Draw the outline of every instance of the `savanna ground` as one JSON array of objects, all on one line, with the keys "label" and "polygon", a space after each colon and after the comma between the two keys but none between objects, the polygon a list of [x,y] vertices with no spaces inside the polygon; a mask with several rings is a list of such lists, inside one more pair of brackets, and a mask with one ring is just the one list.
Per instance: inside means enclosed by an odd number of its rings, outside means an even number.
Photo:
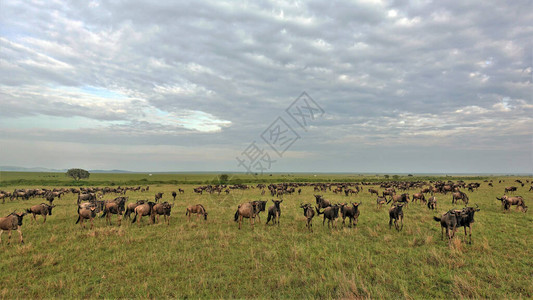
[{"label": "savanna ground", "polygon": [[[480,182],[481,186],[477,192],[467,192],[471,204],[478,204],[482,211],[476,212],[471,245],[464,242],[464,232],[461,228],[450,245],[441,239],[440,225],[432,218],[452,208],[451,195],[437,194],[438,211],[430,211],[425,205],[411,204],[405,210],[404,230],[400,232],[388,228],[388,206],[376,209],[376,197],[367,193],[368,185],[356,196],[337,195],[332,192],[320,193],[333,203],[361,201],[359,223],[356,228],[339,227],[333,230],[323,225],[321,216],[314,219],[314,232],[306,230],[300,203],[315,203],[313,187],[302,187],[302,195],[284,196],[280,226],[265,226],[267,214],[261,213],[261,222],[252,229],[248,221],[239,231],[233,217],[238,203],[259,199],[268,200],[267,208],[272,204],[270,195],[261,196],[260,189],[236,190],[229,195],[194,194],[192,189],[217,177],[211,174],[91,174],[90,179],[76,183],[58,173],[30,173],[0,172],[0,190],[12,191],[16,188],[57,187],[76,185],[101,186],[119,185],[142,186],[150,185],[149,192],[128,192],[129,202],[153,198],[156,192],[164,192],[163,200],[172,202],[171,191],[181,188],[186,192],[176,198],[169,227],[162,223],[151,226],[145,217],[140,227],[125,220],[119,227],[114,216],[112,226],[105,224],[105,219],[96,219],[94,230],[76,225],[76,198],[72,193],[54,201],[56,206],[44,225],[40,216],[35,224],[29,215],[24,218],[23,232],[26,244],[18,244],[18,233],[13,232],[11,245],[7,245],[7,233],[3,234],[0,249],[0,298],[293,298],[533,298],[533,220],[531,208],[526,214],[515,210],[504,212],[495,197],[503,196],[504,186],[518,186],[517,195],[522,195],[529,206],[533,206],[533,192],[528,192],[529,184],[522,188],[514,179],[531,180],[531,177],[447,177],[423,178],[400,176],[399,180],[462,179],[466,182]],[[367,175],[277,175],[261,177],[258,181],[279,182],[297,181],[352,182],[386,180],[383,176]],[[44,201],[40,197],[28,200],[8,201],[0,206],[0,217]],[[195,218],[189,223],[184,215],[187,205],[202,203],[209,213],[207,222]],[[256,181],[252,178],[240,175],[229,179],[244,183]],[[494,188],[489,187],[484,180],[493,180]],[[112,199],[118,195],[106,195],[104,199]]]}]

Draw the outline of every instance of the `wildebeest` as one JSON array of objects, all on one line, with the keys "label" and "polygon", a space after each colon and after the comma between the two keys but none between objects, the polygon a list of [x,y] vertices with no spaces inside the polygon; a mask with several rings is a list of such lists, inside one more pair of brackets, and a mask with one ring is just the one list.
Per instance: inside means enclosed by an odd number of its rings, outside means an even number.
[{"label": "wildebeest", "polygon": [[468,196],[464,192],[460,191],[458,192],[454,192],[452,195],[452,204],[454,204],[458,201],[456,200],[462,200],[466,206],[468,204],[469,200]]},{"label": "wildebeest", "polygon": [[159,203],[154,205],[152,208],[151,216],[152,220],[152,223],[156,223],[154,221],[155,216],[157,219],[157,223],[159,223],[159,216],[163,214],[164,220],[164,222],[165,220],[168,226],[169,224],[170,216],[172,207],[173,205],[167,202],[162,202],[164,203]]},{"label": "wildebeest", "polygon": [[258,211],[259,202],[258,204],[256,200],[252,202],[248,202],[240,204],[234,216],[234,221],[237,222],[238,220],[239,228],[240,229],[241,229],[242,219],[245,218],[249,218],[252,229],[253,229],[254,221]]},{"label": "wildebeest", "polygon": [[205,208],[202,204],[195,204],[197,205],[192,205],[187,208],[186,212],[186,216],[188,216],[188,221],[190,221],[191,216],[193,213],[197,214],[197,218],[199,218],[200,214],[204,216],[204,220],[208,220],[207,219],[208,214]]},{"label": "wildebeest", "polygon": [[342,219],[342,223],[344,227],[345,223],[345,218],[348,217],[349,219],[349,227],[353,227],[351,226],[353,225],[357,226],[358,219],[360,212],[358,208],[361,203],[351,203],[351,206],[346,204],[341,204],[340,208]]},{"label": "wildebeest", "polygon": [[444,233],[443,230],[446,229],[446,235],[449,241],[454,237],[456,230],[457,227],[460,222],[461,216],[461,210],[453,210],[453,209],[443,214],[440,218],[438,217],[433,217],[435,221],[440,222],[441,224],[441,239],[445,238],[444,237]]},{"label": "wildebeest", "polygon": [[306,218],[306,226],[311,232],[312,230],[312,220],[315,215],[315,213],[313,209],[311,204],[307,204],[303,205],[301,203],[300,207],[303,209],[304,215]]},{"label": "wildebeest", "polygon": [[260,223],[261,220],[260,215],[260,213],[266,210],[266,205],[267,201],[257,200],[252,202],[253,204],[256,208],[256,215]]},{"label": "wildebeest", "polygon": [[496,197],[496,199],[500,200],[504,209],[507,210],[513,205],[517,205],[517,210],[521,209],[523,212],[527,212],[528,208],[525,204],[524,199],[520,196],[516,196],[510,197],[506,195],[505,195],[500,198]]},{"label": "wildebeest", "polygon": [[393,195],[388,202],[389,204],[392,200],[392,206],[396,205],[397,203],[401,203],[405,206],[407,207],[409,199],[409,194],[407,193],[403,193],[405,194],[397,195]]},{"label": "wildebeest", "polygon": [[33,216],[34,221],[36,222],[36,215],[42,215],[43,217],[43,225],[46,221],[47,214],[48,215],[52,215],[52,209],[56,206],[54,205],[49,205],[45,203],[40,203],[42,204],[35,205],[26,210],[27,213],[31,213]]},{"label": "wildebeest", "polygon": [[387,199],[384,197],[382,197],[378,196],[376,201],[377,203],[377,207],[379,210],[382,206],[383,205],[387,203]]},{"label": "wildebeest", "polygon": [[126,207],[126,210],[124,214],[124,218],[129,218],[131,213],[133,213],[135,208],[139,205],[143,204],[147,202],[147,200],[139,200],[136,202],[129,203]]},{"label": "wildebeest", "polygon": [[515,192],[517,189],[517,187],[513,186],[509,187],[505,187],[505,189],[504,193],[507,194],[509,192]]},{"label": "wildebeest", "polygon": [[96,215],[96,206],[92,205],[86,205],[87,203],[80,205],[78,205],[78,218],[76,222],[76,224],[80,223],[80,225],[85,229],[84,220],[89,219],[91,223],[91,230],[93,227],[93,220]]},{"label": "wildebeest", "polygon": [[[404,203],[402,203],[391,206],[389,210],[389,228],[393,227],[392,226],[393,220],[394,222],[395,228],[400,232],[403,228],[403,209]],[[398,224],[399,221],[401,225],[401,228]]]},{"label": "wildebeest", "polygon": [[416,200],[420,200],[421,204],[423,202],[425,205],[426,201],[425,197],[423,193],[416,193],[414,194],[413,194],[412,198],[412,202],[416,202]]},{"label": "wildebeest", "polygon": [[77,204],[79,204],[83,201],[92,201],[96,200],[96,194],[94,193],[90,193],[84,194],[80,193],[79,195],[78,193]]},{"label": "wildebeest", "polygon": [[466,207],[462,209],[460,215],[460,219],[458,219],[458,222],[457,227],[464,227],[465,237],[467,236],[467,232],[466,229],[468,226],[469,230],[469,244],[471,244],[471,226],[473,222],[474,224],[474,216],[475,212],[480,211],[480,210],[476,204],[476,208],[472,207]]},{"label": "wildebeest", "polygon": [[112,201],[108,201],[104,203],[102,218],[106,216],[106,221],[110,226],[111,224],[111,214],[116,214],[117,216],[117,221],[120,226],[121,220],[121,216],[122,216],[125,209],[125,203],[127,199],[127,197],[118,197]]},{"label": "wildebeest", "polygon": [[332,224],[332,227],[336,228],[336,219],[338,218],[339,206],[337,205],[332,205],[334,206],[329,206],[325,208],[323,212],[320,212],[319,207],[315,207],[316,211],[317,211],[318,215],[323,214],[324,216],[323,223],[323,227],[326,219],[328,219],[328,228],[330,228],[330,224]]},{"label": "wildebeest", "polygon": [[[135,214],[135,216],[133,220],[132,219],[132,223],[135,223],[137,221],[138,226],[140,226],[140,222],[143,216],[151,216],[153,206],[157,203],[151,202],[146,202],[146,203],[138,205],[134,210]],[[152,223],[153,223],[153,219],[151,218]],[[138,217],[139,219],[136,218]]]},{"label": "wildebeest", "polygon": [[157,202],[161,199],[162,199],[163,194],[165,193],[162,192],[158,192],[160,193],[155,194],[155,202]]},{"label": "wildebeest", "polygon": [[25,213],[18,213],[14,212],[3,218],[0,218],[0,244],[1,242],[1,235],[2,235],[4,231],[8,231],[8,244],[10,243],[11,233],[12,230],[17,230],[18,234],[19,232],[20,241],[23,245],[23,242],[24,244],[23,237],[20,226],[22,226],[23,217],[27,214]]},{"label": "wildebeest", "polygon": [[437,209],[437,201],[436,197],[432,196],[428,199],[427,206],[428,208],[434,210],[432,209]]},{"label": "wildebeest", "polygon": [[379,196],[378,191],[374,189],[370,188],[369,187],[368,192],[370,192],[371,196],[372,194],[376,194],[376,196]]},{"label": "wildebeest", "polygon": [[331,203],[327,200],[322,197],[324,196],[318,195],[314,195],[314,196],[316,200],[316,204],[317,204],[319,208],[325,208],[331,206]]},{"label": "wildebeest", "polygon": [[175,202],[176,197],[177,195],[176,191],[172,191],[173,201]]},{"label": "wildebeest", "polygon": [[280,204],[284,201],[282,200],[272,200],[274,204],[273,206],[269,207],[268,211],[268,215],[266,224],[268,224],[271,219],[273,220],[273,224],[278,224],[279,227],[280,221],[279,223],[279,218],[281,214]]}]

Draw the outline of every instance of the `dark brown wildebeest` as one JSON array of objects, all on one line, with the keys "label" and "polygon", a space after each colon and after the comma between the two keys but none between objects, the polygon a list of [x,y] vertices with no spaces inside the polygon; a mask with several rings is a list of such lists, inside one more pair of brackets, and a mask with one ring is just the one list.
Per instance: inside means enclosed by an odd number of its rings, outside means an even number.
[{"label": "dark brown wildebeest", "polygon": [[420,203],[424,203],[425,205],[426,201],[425,197],[423,193],[416,193],[414,194],[413,194],[412,198],[412,202],[416,202],[416,200],[420,200]]},{"label": "dark brown wildebeest", "polygon": [[45,203],[42,203],[38,205],[35,205],[26,210],[27,213],[31,213],[33,216],[34,221],[36,222],[36,215],[42,215],[43,217],[43,225],[46,221],[47,214],[48,215],[52,215],[52,209],[56,206],[54,205],[49,205]]},{"label": "dark brown wildebeest", "polygon": [[176,191],[172,191],[173,201],[174,203],[177,195]]},{"label": "dark brown wildebeest", "polygon": [[315,215],[315,213],[313,209],[311,204],[306,204],[304,205],[302,204],[299,206],[303,209],[304,215],[306,218],[306,226],[311,232],[312,230],[312,220]]},{"label": "dark brown wildebeest", "polygon": [[322,195],[314,195],[314,196],[316,200],[316,204],[317,204],[319,208],[325,208],[331,206],[331,204],[328,200],[324,199]]},{"label": "dark brown wildebeest", "polygon": [[[140,223],[143,216],[151,216],[153,206],[157,203],[152,202],[148,202],[137,206],[134,210],[135,212],[135,216],[133,220],[132,219],[132,223],[135,223],[137,221],[138,226],[140,226]],[[151,218],[152,222],[153,224],[153,220]]]},{"label": "dark brown wildebeest", "polygon": [[187,208],[186,212],[186,216],[188,216],[188,221],[190,221],[191,216],[193,213],[197,214],[197,219],[201,215],[205,216],[204,217],[205,222],[207,219],[208,214],[206,210],[202,204],[195,204],[197,205],[192,205]]},{"label": "dark brown wildebeest", "polygon": [[273,224],[278,224],[279,227],[280,221],[279,223],[279,218],[281,214],[280,204],[284,201],[282,200],[272,200],[274,204],[273,206],[269,207],[268,211],[268,215],[266,224],[268,224],[272,218]]},{"label": "dark brown wildebeest", "polygon": [[392,200],[392,206],[397,205],[395,204],[400,203],[404,204],[405,207],[407,207],[409,199],[409,194],[407,193],[403,193],[405,194],[397,195],[393,195],[388,202],[389,204]]},{"label": "dark brown wildebeest", "polygon": [[427,204],[428,208],[432,210],[437,209],[437,199],[433,196],[431,196],[428,200]]},{"label": "dark brown wildebeest", "polygon": [[252,229],[253,229],[254,221],[256,216],[259,209],[259,207],[258,209],[259,203],[258,204],[256,200],[252,202],[247,202],[239,205],[237,210],[234,216],[234,221],[237,222],[238,220],[239,228],[240,229],[241,229],[242,219],[245,218],[249,218]]},{"label": "dark brown wildebeest", "polygon": [[336,228],[336,221],[338,217],[339,207],[338,205],[332,205],[334,206],[329,206],[325,208],[323,212],[320,212],[319,207],[315,207],[316,211],[317,211],[318,215],[323,214],[324,216],[323,223],[323,227],[326,219],[328,219],[328,228],[330,228],[330,224],[332,224],[331,228],[332,227]]},{"label": "dark brown wildebeest", "polygon": [[93,220],[96,215],[96,206],[92,205],[88,206],[86,204],[88,203],[85,203],[81,205],[78,205],[78,218],[76,222],[76,224],[80,223],[80,225],[85,229],[84,220],[89,219],[91,223],[91,230],[93,227]]},{"label": "dark brown wildebeest", "polygon": [[452,195],[452,204],[453,204],[457,203],[457,199],[458,201],[459,199],[463,201],[465,205],[467,205],[469,201],[469,199],[465,192],[460,191],[458,192],[454,192]]},{"label": "dark brown wildebeest", "polygon": [[153,218],[157,218],[157,223],[159,223],[159,216],[163,214],[164,220],[164,222],[165,220],[168,226],[170,224],[169,223],[171,211],[173,204],[171,204],[167,202],[162,202],[164,203],[159,203],[154,205],[152,209],[151,217],[152,219],[152,223],[155,223],[155,219]]},{"label": "dark brown wildebeest", "polygon": [[395,192],[387,190],[385,191],[383,191],[382,194],[383,197],[388,196],[392,196],[396,193]]},{"label": "dark brown wildebeest", "polygon": [[118,197],[115,199],[110,201],[106,201],[104,204],[103,213],[101,217],[106,217],[106,221],[109,225],[113,225],[111,223],[111,214],[116,214],[117,216],[117,221],[120,226],[121,222],[121,221],[123,213],[125,209],[125,203],[127,199],[127,197]]},{"label": "dark brown wildebeest", "polygon": [[439,218],[437,217],[433,217],[435,221],[440,222],[441,224],[441,239],[444,239],[444,231],[442,230],[446,229],[446,235],[448,239],[449,244],[451,240],[454,237],[456,230],[457,227],[460,222],[461,216],[461,210],[453,210],[453,209],[444,214]]},{"label": "dark brown wildebeest", "polygon": [[371,196],[372,194],[376,194],[376,196],[379,196],[378,191],[374,189],[370,188],[369,187],[368,192],[370,192]]},{"label": "dark brown wildebeest", "polygon": [[[391,206],[389,210],[389,228],[393,227],[392,226],[393,221],[394,221],[395,229],[396,227],[397,231],[401,231],[403,228],[403,209],[404,203],[402,203]],[[401,228],[398,224],[398,220],[401,224]]]},{"label": "dark brown wildebeest", "polygon": [[527,212],[528,208],[525,204],[524,200],[521,196],[517,196],[511,197],[505,195],[500,198],[495,197],[502,202],[502,207],[506,210],[510,209],[512,205],[516,205],[517,206],[517,210],[521,209],[523,212]]},{"label": "dark brown wildebeest", "polygon": [[384,197],[382,197],[378,196],[376,201],[377,203],[377,207],[379,210],[382,206],[383,205],[387,203],[387,199]]},{"label": "dark brown wildebeest", "polygon": [[27,214],[25,213],[18,213],[14,212],[3,218],[0,218],[0,244],[1,242],[1,235],[2,235],[4,231],[8,231],[8,244],[10,243],[11,233],[12,230],[16,230],[19,233],[20,241],[23,245],[24,244],[23,237],[21,230],[19,227],[22,226],[23,217]]},{"label": "dark brown wildebeest", "polygon": [[162,199],[163,194],[165,193],[161,192],[158,192],[160,193],[155,194],[155,202],[157,202],[161,199]]},{"label": "dark brown wildebeest", "polygon": [[257,201],[253,201],[253,205],[256,207],[256,215],[260,223],[261,220],[260,217],[260,212],[262,212],[266,210],[266,205],[267,201],[255,200]]},{"label": "dark brown wildebeest", "polygon": [[83,201],[95,201],[96,199],[96,195],[95,193],[91,193],[83,194],[80,193],[79,195],[78,193],[77,204],[79,204]]},{"label": "dark brown wildebeest", "polygon": [[133,203],[129,203],[126,207],[126,210],[124,214],[124,218],[130,218],[130,214],[134,212],[134,211],[137,206],[145,203],[149,201],[147,200],[138,200],[138,201]]},{"label": "dark brown wildebeest", "polygon": [[184,190],[180,188],[179,187],[178,191],[180,194],[184,194]]},{"label": "dark brown wildebeest", "polygon": [[342,223],[344,227],[345,223],[345,218],[348,217],[349,219],[349,227],[352,227],[353,225],[357,226],[358,220],[358,218],[360,214],[360,212],[358,208],[361,203],[351,203],[351,206],[350,206],[346,204],[341,204],[340,208],[342,219]]},{"label": "dark brown wildebeest", "polygon": [[505,187],[504,190],[505,188],[504,194],[511,193],[517,191],[517,187],[513,186],[509,187]]},{"label": "dark brown wildebeest", "polygon": [[493,187],[493,185],[490,181],[490,183],[488,183],[488,186]]},{"label": "dark brown wildebeest", "polygon": [[460,215],[460,219],[458,219],[458,222],[457,227],[464,227],[465,237],[465,239],[467,235],[467,231],[466,230],[468,226],[469,230],[469,244],[471,244],[471,226],[473,222],[474,224],[474,216],[475,212],[480,211],[480,210],[476,204],[476,208],[472,207],[466,207],[462,209]]}]

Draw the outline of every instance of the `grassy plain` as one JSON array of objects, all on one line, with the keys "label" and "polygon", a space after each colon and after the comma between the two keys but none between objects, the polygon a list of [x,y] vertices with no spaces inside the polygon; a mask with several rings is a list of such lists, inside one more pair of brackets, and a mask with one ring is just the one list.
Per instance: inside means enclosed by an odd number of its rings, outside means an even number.
[{"label": "grassy plain", "polygon": [[[303,187],[301,195],[286,196],[282,204],[281,226],[264,226],[268,214],[262,213],[261,222],[252,229],[248,221],[240,231],[233,219],[237,204],[256,199],[271,200],[269,196],[261,196],[260,190],[233,191],[230,195],[199,195],[192,193],[198,182],[211,182],[215,174],[92,174],[84,185],[116,185],[133,182],[150,184],[150,192],[128,192],[129,200],[152,199],[156,192],[164,192],[163,200],[172,201],[171,191],[182,188],[186,191],[176,199],[169,227],[165,224],[148,225],[148,219],[143,219],[141,226],[125,221],[118,227],[114,217],[112,226],[106,225],[104,219],[96,219],[94,229],[84,229],[73,223],[77,220],[75,198],[71,193],[54,202],[57,206],[44,225],[40,216],[36,225],[27,215],[22,228],[26,244],[18,244],[18,233],[14,232],[11,245],[7,245],[7,233],[3,234],[0,249],[0,298],[292,298],[533,298],[533,212],[502,211],[496,196],[502,196],[504,186],[515,185],[530,207],[533,202],[533,193],[513,181],[519,177],[492,177],[494,189],[478,178],[462,177],[467,182],[482,182],[481,189],[472,193],[468,192],[471,203],[480,205],[473,228],[473,245],[462,242],[464,234],[461,229],[451,246],[441,240],[440,226],[431,218],[452,208],[450,195],[437,195],[439,209],[435,212],[422,205],[412,204],[405,210],[404,230],[400,232],[389,229],[387,207],[377,210],[374,196],[365,191],[356,196],[347,197],[330,192],[320,193],[333,202],[362,202],[358,227],[328,229],[319,217],[314,219],[314,232],[307,232],[299,204],[306,201],[314,204],[313,187]],[[0,172],[0,189],[11,191],[15,188],[32,187],[70,186],[72,181],[57,173],[24,173]],[[292,176],[276,174],[266,179],[270,181],[354,181],[377,179],[369,175],[323,175],[301,174]],[[10,201],[0,205],[0,217],[44,201],[39,198],[27,200]],[[203,203],[209,213],[208,222],[194,219],[189,223],[185,216],[185,207],[197,203]],[[244,182],[253,180],[240,175],[238,180]],[[418,179],[404,176],[403,180]],[[108,194],[107,200],[116,197]]]}]

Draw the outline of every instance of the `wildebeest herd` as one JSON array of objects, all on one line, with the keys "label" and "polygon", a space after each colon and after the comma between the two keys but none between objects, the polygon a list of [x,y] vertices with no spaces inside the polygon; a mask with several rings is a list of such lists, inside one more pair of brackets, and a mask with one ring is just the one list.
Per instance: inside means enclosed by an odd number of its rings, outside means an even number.
[{"label": "wildebeest herd", "polygon": [[[173,202],[162,202],[163,192],[156,192],[153,201],[147,199],[128,203],[127,191],[139,191],[146,192],[150,190],[150,186],[142,187],[102,188],[96,187],[42,189],[17,189],[12,192],[0,191],[0,200],[28,199],[36,197],[41,197],[49,202],[31,206],[21,213],[13,212],[0,220],[0,243],[2,231],[8,231],[9,241],[13,230],[19,231],[20,243],[24,242],[21,230],[23,217],[27,214],[32,214],[35,223],[37,214],[42,216],[44,225],[48,216],[52,216],[53,204],[54,199],[68,193],[77,194],[76,201],[77,219],[75,223],[85,227],[84,221],[89,221],[93,229],[95,218],[101,213],[100,218],[106,218],[106,224],[112,225],[112,215],[116,215],[119,226],[124,218],[129,219],[134,214],[132,221],[140,226],[143,217],[148,217],[151,224],[157,223],[162,215],[166,224],[170,225],[170,218],[178,193],[172,192]],[[449,182],[438,181],[429,183],[423,182],[381,182],[378,187],[382,189],[381,196],[377,188],[367,188],[369,195],[376,195],[377,210],[384,205],[391,205],[388,210],[389,228],[393,226],[400,232],[403,228],[404,213],[409,203],[419,203],[427,206],[430,211],[437,209],[437,194],[446,195],[451,194],[451,203],[456,204],[460,199],[464,205],[462,209],[452,209],[439,216],[433,216],[433,219],[441,224],[442,231],[446,230],[446,235],[449,241],[454,237],[457,228],[463,227],[466,235],[469,228],[468,238],[471,243],[472,227],[474,220],[474,214],[480,210],[479,206],[468,207],[469,197],[461,188],[473,192],[481,185],[479,183]],[[301,193],[303,187],[310,186],[319,194],[314,194],[315,206],[311,203],[300,204],[305,220],[305,227],[312,232],[312,221],[315,216],[323,215],[322,224],[337,229],[336,220],[342,217],[342,226],[357,227],[362,202],[343,201],[342,203],[333,203],[322,195],[330,190],[337,194],[344,192],[346,197],[362,192],[364,185],[375,185],[375,183],[282,183],[277,184],[249,186],[241,184],[231,185],[202,186],[194,188],[194,192],[201,195],[205,193],[229,193],[235,189],[260,189],[263,196],[267,188],[271,193],[273,205],[268,208],[266,224],[280,225],[281,221],[282,204],[286,195],[291,195],[296,192]],[[260,213],[266,210],[267,201],[255,200],[242,203],[237,206],[233,219],[241,230],[243,219],[249,219],[253,229],[256,217],[260,221]],[[528,209],[522,196],[510,196],[506,194],[516,192],[517,187],[506,187],[501,198],[497,197],[504,210],[509,210],[513,205],[525,213]],[[207,221],[207,209],[201,204],[186,206],[185,214],[190,222],[193,213]],[[112,193],[121,194],[113,199],[103,200],[104,196]],[[410,197],[408,189],[421,189]],[[184,194],[184,190],[180,188],[178,194]],[[492,187],[492,181],[488,186]]]}]

